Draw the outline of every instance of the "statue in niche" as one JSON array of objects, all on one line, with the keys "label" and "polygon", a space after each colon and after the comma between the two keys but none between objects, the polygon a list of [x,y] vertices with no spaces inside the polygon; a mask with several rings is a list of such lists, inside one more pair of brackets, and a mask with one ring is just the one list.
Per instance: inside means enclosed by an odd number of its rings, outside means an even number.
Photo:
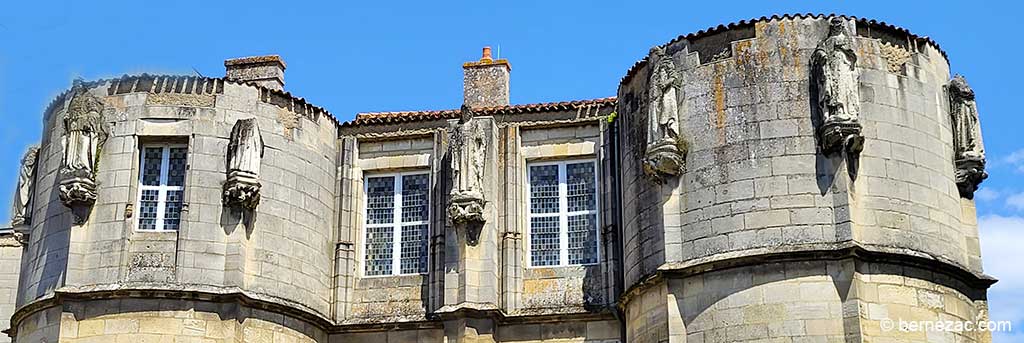
[{"label": "statue in niche", "polygon": [[255,118],[237,120],[232,129],[227,154],[227,180],[224,185],[223,202],[226,206],[242,208],[252,210],[256,208],[260,200],[260,190],[261,186],[259,179],[260,165],[264,150],[264,146],[257,122]]},{"label": "statue in niche", "polygon": [[34,146],[28,149],[22,159],[14,196],[12,200],[11,219],[11,225],[15,227],[30,224],[31,208],[31,202],[34,190],[34,176],[36,169],[37,159],[39,148]]},{"label": "statue in niche", "polygon": [[954,146],[954,161],[956,168],[956,182],[961,195],[971,200],[978,185],[989,175],[985,171],[985,154],[982,142],[979,119],[975,99],[975,94],[962,75],[956,75],[950,82],[948,88],[950,103],[950,109]]},{"label": "statue in niche", "polygon": [[472,120],[474,114],[465,104],[462,108],[462,115],[457,126],[452,129],[449,150],[453,183],[448,211],[449,216],[454,224],[481,223],[485,221],[483,213],[485,202],[483,191],[484,166],[486,155],[486,144],[482,122]]},{"label": "statue in niche", "polygon": [[811,57],[812,69],[812,84],[817,87],[817,101],[823,120],[819,133],[822,149],[827,154],[843,151],[856,155],[862,150],[864,138],[860,135],[862,128],[858,118],[860,107],[858,83],[858,73],[856,67],[857,58],[854,48],[854,42],[847,32],[844,20],[838,17],[832,17],[829,23],[829,31],[827,37],[818,44]]},{"label": "statue in niche", "polygon": [[64,133],[62,141],[64,150],[61,169],[62,179],[59,186],[59,196],[63,203],[70,208],[76,205],[90,205],[96,201],[96,187],[95,176],[98,165],[99,155],[102,146],[108,136],[103,121],[103,115],[104,105],[100,99],[89,93],[82,81],[76,80],[72,90],[73,96],[63,121]]},{"label": "statue in niche", "polygon": [[643,165],[646,174],[657,177],[678,175],[681,171],[685,161],[686,145],[679,135],[678,129],[679,121],[679,111],[678,104],[681,85],[681,78],[671,58],[667,56],[663,48],[657,46],[651,49],[648,60],[652,68],[648,84],[648,127],[646,152]]}]

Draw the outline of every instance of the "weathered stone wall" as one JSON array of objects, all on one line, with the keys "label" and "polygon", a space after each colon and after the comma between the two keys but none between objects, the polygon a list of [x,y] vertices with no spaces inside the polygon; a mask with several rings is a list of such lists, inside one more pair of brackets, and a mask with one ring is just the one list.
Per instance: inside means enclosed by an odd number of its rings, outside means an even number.
[{"label": "weathered stone wall", "polygon": [[[23,247],[13,235],[13,231],[0,236],[0,330],[5,330],[10,327],[10,319],[16,308],[18,289],[19,275],[21,267],[21,260]],[[0,336],[0,342],[10,342],[9,338],[5,336]]]},{"label": "weathered stone wall", "polygon": [[[152,86],[154,79],[143,76],[94,83],[89,90],[106,104],[104,114],[110,136],[101,149],[97,178],[99,186],[98,199],[82,225],[75,224],[71,213],[58,200],[56,193],[61,155],[61,123],[67,96],[59,97],[46,116],[36,192],[35,218],[25,259],[20,306],[52,294],[56,288],[71,293],[105,289],[172,289],[219,293],[243,293],[254,298],[295,306],[324,317],[330,313],[334,232],[333,225],[337,125],[328,113],[311,111],[306,103],[285,102],[287,95],[216,79],[157,77],[167,88]],[[189,147],[181,228],[170,232],[137,231],[131,207],[137,206],[140,145],[148,143],[182,143]],[[257,118],[265,146],[260,177],[262,200],[254,213],[244,214],[221,204],[222,186],[226,177],[226,156],[229,134],[236,119]]]},{"label": "weathered stone wall", "polygon": [[497,341],[502,342],[528,343],[553,342],[582,342],[605,343],[616,343],[620,342],[619,322],[612,320],[574,321],[529,324],[507,325],[499,327],[497,331]]},{"label": "weathered stone wall", "polygon": [[[844,18],[858,54],[860,116],[866,145],[858,158],[822,154],[816,134],[820,119],[815,116],[809,70],[810,55],[828,31],[827,17],[787,17],[762,20],[675,40],[664,47],[680,71],[679,132],[690,148],[682,176],[661,181],[645,176],[639,161],[643,159],[647,126],[649,65],[642,63],[629,72],[619,90],[622,203],[626,288],[648,289],[625,305],[635,313],[650,305],[642,299],[659,288],[639,285],[645,278],[675,270],[713,270],[720,267],[711,263],[802,251],[840,250],[850,247],[930,259],[980,278],[981,268],[972,200],[961,199],[955,184],[946,86],[950,75],[947,60],[934,45],[889,28]],[[672,323],[626,325],[637,332],[629,337],[644,337],[644,326],[668,331]],[[742,336],[747,322],[714,320],[716,324]],[[704,316],[705,309],[679,308],[683,316]],[[704,330],[699,321],[685,325],[688,334]],[[971,313],[984,312],[985,303],[971,303]],[[755,334],[726,339],[768,338]],[[971,293],[981,284],[977,282],[962,292]],[[839,299],[826,299],[836,307]],[[673,293],[671,283],[664,292]]]},{"label": "weathered stone wall", "polygon": [[785,262],[733,268],[687,276],[669,277],[639,293],[626,306],[627,338],[630,342],[689,341],[718,342],[801,339],[828,341],[843,341],[845,337],[861,337],[865,340],[899,339],[916,342],[956,341],[983,342],[990,340],[985,334],[973,332],[946,332],[934,331],[902,332],[896,329],[886,330],[881,321],[936,321],[943,320],[970,321],[987,320],[984,301],[978,298],[976,292],[946,275],[918,268],[845,259],[836,261]]},{"label": "weathered stone wall", "polygon": [[[195,301],[144,299],[123,299],[118,300],[96,300],[80,302],[70,302],[43,310],[26,319],[19,330],[18,341],[33,342],[45,340],[55,342],[161,342],[165,341],[224,342],[328,342],[326,333],[318,327],[288,316],[238,305]],[[45,329],[40,330],[32,326],[45,325]]]}]

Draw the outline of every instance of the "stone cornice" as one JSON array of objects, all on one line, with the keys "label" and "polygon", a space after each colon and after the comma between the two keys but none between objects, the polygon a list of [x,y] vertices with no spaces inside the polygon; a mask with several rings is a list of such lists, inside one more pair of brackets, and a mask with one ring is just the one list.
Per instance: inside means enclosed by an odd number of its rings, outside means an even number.
[{"label": "stone cornice", "polygon": [[979,289],[987,289],[998,280],[983,273],[971,271],[947,259],[907,249],[850,242],[837,243],[809,244],[769,248],[762,248],[730,252],[682,262],[669,262],[662,265],[654,272],[647,275],[626,289],[620,297],[618,306],[623,306],[645,290],[660,283],[667,277],[683,277],[730,268],[751,266],[782,262],[839,260],[852,258],[861,261],[882,263],[921,268],[944,274],[967,285]]},{"label": "stone cornice", "polygon": [[258,309],[279,313],[305,321],[327,332],[334,326],[333,321],[326,316],[304,305],[288,300],[247,291],[236,287],[218,287],[199,285],[177,285],[146,283],[127,283],[123,284],[88,286],[65,286],[18,308],[11,317],[11,328],[6,332],[12,337],[16,337],[17,324],[33,313],[69,301],[78,301],[131,298],[144,299],[166,299],[204,301],[219,303],[235,303]]},{"label": "stone cornice", "polygon": [[217,303],[234,303],[253,308],[281,314],[302,320],[328,333],[363,332],[402,329],[442,328],[445,320],[465,318],[490,318],[501,324],[549,323],[570,320],[591,320],[614,319],[613,315],[608,308],[585,309],[581,312],[546,314],[516,313],[508,314],[488,303],[483,306],[462,306],[445,311],[430,313],[427,317],[403,322],[355,323],[338,323],[318,312],[303,305],[287,300],[242,290],[236,287],[216,287],[196,285],[182,285],[178,287],[170,287],[166,284],[136,283],[93,286],[68,286],[62,287],[17,309],[11,318],[12,328],[4,332],[12,337],[16,337],[18,324],[32,314],[37,312],[66,302],[77,301],[127,299],[169,299],[185,301],[203,301]]}]

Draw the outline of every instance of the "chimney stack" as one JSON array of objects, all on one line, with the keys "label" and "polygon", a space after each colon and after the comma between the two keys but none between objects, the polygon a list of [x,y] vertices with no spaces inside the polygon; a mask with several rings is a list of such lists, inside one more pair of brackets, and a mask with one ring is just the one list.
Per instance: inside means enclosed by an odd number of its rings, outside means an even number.
[{"label": "chimney stack", "polygon": [[283,60],[277,55],[265,55],[263,56],[257,56],[237,58],[225,60],[224,64],[226,69],[226,78],[253,84],[277,90],[283,90],[284,82],[284,73],[286,66]]},{"label": "chimney stack", "polygon": [[494,60],[491,53],[491,48],[488,46],[483,48],[482,56],[479,61],[467,62],[463,64],[464,76],[464,105],[474,108],[483,107],[506,106],[510,104],[509,95],[509,78],[511,67],[508,61],[504,59]]}]

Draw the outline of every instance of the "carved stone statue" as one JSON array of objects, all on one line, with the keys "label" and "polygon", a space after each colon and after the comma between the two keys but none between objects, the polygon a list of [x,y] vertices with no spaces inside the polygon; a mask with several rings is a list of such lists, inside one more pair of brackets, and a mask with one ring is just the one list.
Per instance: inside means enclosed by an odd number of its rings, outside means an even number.
[{"label": "carved stone statue", "polygon": [[66,206],[71,207],[77,204],[84,205],[90,205],[96,200],[96,190],[95,175],[101,147],[108,137],[103,121],[103,113],[104,105],[100,99],[88,93],[86,88],[81,81],[76,80],[72,90],[73,96],[63,121],[64,130],[63,141],[64,152],[61,169],[62,179],[59,188],[59,197]]},{"label": "carved stone statue", "polygon": [[34,190],[34,178],[39,148],[34,146],[28,149],[23,157],[14,196],[12,200],[11,219],[11,226],[17,226],[30,224],[31,208],[31,202]]},{"label": "carved stone statue", "polygon": [[264,146],[256,118],[239,119],[233,126],[227,152],[227,180],[224,185],[223,202],[226,206],[239,207],[252,210],[259,204],[261,184],[259,182],[260,165],[264,150]]},{"label": "carved stone statue", "polygon": [[822,149],[826,154],[843,151],[855,154],[862,150],[864,139],[861,135],[861,125],[858,119],[860,108],[858,84],[858,72],[856,68],[857,57],[855,53],[853,39],[848,35],[843,19],[834,16],[830,21],[828,36],[818,45],[811,57],[812,69],[812,82],[817,88],[817,101],[823,120],[820,135]]},{"label": "carved stone statue", "polygon": [[960,195],[972,200],[974,192],[982,181],[988,176],[985,170],[985,154],[981,136],[979,119],[975,99],[975,94],[962,75],[955,75],[948,88],[950,103],[950,109],[954,146],[954,160],[956,168],[956,180]]},{"label": "carved stone statue", "polygon": [[681,172],[685,160],[686,146],[678,133],[679,115],[678,103],[681,86],[681,79],[671,58],[667,57],[663,48],[657,46],[652,48],[648,59],[652,68],[648,85],[648,126],[647,143],[644,164],[645,173],[652,176],[675,176]]},{"label": "carved stone statue", "polygon": [[473,113],[465,104],[462,108],[462,116],[457,126],[451,130],[451,137],[449,147],[453,184],[448,211],[449,216],[453,223],[458,224],[472,222],[481,222],[485,221],[483,214],[485,202],[483,191],[484,166],[487,147],[481,122],[472,120]]}]

